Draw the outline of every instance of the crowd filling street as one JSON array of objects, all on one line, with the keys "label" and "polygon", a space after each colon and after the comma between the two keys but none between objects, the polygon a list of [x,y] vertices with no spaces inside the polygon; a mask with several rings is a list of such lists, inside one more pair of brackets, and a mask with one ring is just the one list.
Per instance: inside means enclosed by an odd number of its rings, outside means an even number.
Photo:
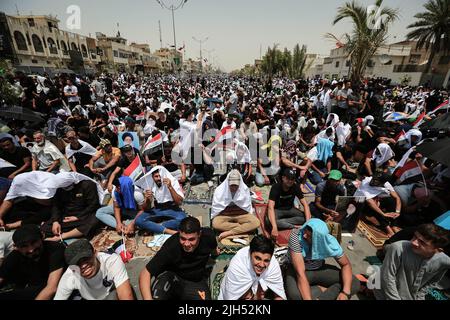
[{"label": "crowd filling street", "polygon": [[[96,250],[90,241],[99,230],[112,230],[125,239],[139,234],[165,235],[165,242],[139,274],[139,296],[146,300],[349,300],[356,295],[379,300],[424,300],[432,293],[448,294],[450,286],[450,168],[450,125],[448,92],[427,86],[415,87],[394,85],[386,78],[368,78],[356,83],[346,80],[233,77],[229,75],[199,76],[165,75],[141,76],[123,73],[118,75],[100,74],[87,77],[63,74],[53,77],[16,72],[3,77],[21,104],[1,106],[0,163],[0,300],[129,300],[137,298],[125,266],[130,259],[123,245],[107,252]],[[385,235],[387,240],[377,254],[382,263],[376,275],[356,274],[340,242],[341,230],[352,233],[361,222]],[[237,249],[223,275],[218,296],[212,297],[209,263],[221,255],[221,242],[232,239],[244,242],[245,235],[250,240]],[[211,193],[211,208],[208,221],[202,221],[184,210],[187,189],[203,184]],[[258,217],[255,208],[258,188],[270,189],[263,218]],[[280,255],[275,254],[283,234],[286,238],[286,250]],[[305,196],[311,192],[312,201]]]}]

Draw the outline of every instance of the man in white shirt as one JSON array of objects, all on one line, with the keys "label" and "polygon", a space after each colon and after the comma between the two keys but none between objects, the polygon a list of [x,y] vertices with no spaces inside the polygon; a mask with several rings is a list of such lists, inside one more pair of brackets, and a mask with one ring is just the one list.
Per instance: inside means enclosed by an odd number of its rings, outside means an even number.
[{"label": "man in white shirt", "polygon": [[69,106],[71,110],[76,106],[79,104],[78,90],[76,86],[73,85],[72,80],[68,79],[67,81],[67,85],[64,88],[64,94],[67,99]]},{"label": "man in white shirt", "polygon": [[81,239],[69,245],[65,250],[65,258],[66,262],[69,266],[59,283],[54,300],[66,300],[74,297],[73,293],[76,289],[83,300],[133,300],[134,298],[128,275],[124,264],[119,255],[96,252],[90,243],[87,239]]}]

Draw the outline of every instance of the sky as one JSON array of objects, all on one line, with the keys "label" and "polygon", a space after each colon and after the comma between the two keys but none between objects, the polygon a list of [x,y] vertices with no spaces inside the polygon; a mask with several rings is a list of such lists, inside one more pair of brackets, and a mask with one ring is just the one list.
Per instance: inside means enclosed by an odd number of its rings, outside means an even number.
[{"label": "sky", "polygon": [[[202,45],[203,58],[207,59],[226,72],[242,68],[246,64],[251,64],[273,44],[278,44],[281,49],[285,48],[292,49],[297,43],[307,45],[308,53],[328,54],[335,46],[335,42],[325,38],[325,34],[330,32],[338,36],[351,31],[351,25],[343,20],[333,27],[332,22],[339,6],[344,4],[345,0],[188,0],[184,7],[175,11],[175,24],[177,47],[186,46],[185,58],[199,59],[201,46],[192,37],[202,40],[208,38]],[[161,24],[163,48],[174,44],[171,11],[161,7],[156,0],[1,0],[0,11],[13,15],[18,11],[23,15],[56,15],[60,21],[59,28],[67,31],[66,22],[70,15],[66,11],[70,5],[78,5],[81,13],[81,29],[72,31],[88,36],[90,33],[94,38],[97,31],[114,36],[118,31],[117,22],[122,36],[130,42],[145,43],[149,44],[152,52],[160,48],[158,20]],[[416,13],[425,11],[423,7],[427,0],[385,0],[383,5],[399,9],[400,19],[390,28],[390,42],[403,41],[408,31],[406,27],[413,22]],[[183,0],[163,0],[167,6],[178,5]],[[364,6],[373,4],[376,0],[356,0]]]}]

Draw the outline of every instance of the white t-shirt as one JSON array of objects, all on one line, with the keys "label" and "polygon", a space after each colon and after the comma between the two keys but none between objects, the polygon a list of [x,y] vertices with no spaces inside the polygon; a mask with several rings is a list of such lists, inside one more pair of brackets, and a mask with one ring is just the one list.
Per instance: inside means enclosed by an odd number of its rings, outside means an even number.
[{"label": "white t-shirt", "polygon": [[86,279],[81,276],[79,266],[69,266],[68,268],[60,280],[54,300],[67,300],[74,290],[78,290],[82,298],[88,300],[102,300],[106,298],[110,292],[120,286],[129,279],[125,266],[119,255],[98,252],[97,257],[100,263],[100,268],[97,274],[92,279]]},{"label": "white t-shirt", "polygon": [[[68,85],[64,87],[64,91],[65,95],[67,93],[72,94],[74,93],[78,94],[78,92],[77,87],[73,85],[72,86],[68,86]],[[79,101],[79,97],[77,96],[69,96],[68,98],[68,102],[77,102]]]}]

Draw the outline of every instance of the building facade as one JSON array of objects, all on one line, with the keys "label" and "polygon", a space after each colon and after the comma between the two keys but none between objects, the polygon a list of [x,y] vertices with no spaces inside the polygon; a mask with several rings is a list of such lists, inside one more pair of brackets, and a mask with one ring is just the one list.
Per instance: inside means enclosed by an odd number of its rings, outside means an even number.
[{"label": "building facade", "polygon": [[[435,56],[429,75],[425,71],[429,56],[429,52],[425,50],[416,51],[416,42],[410,41],[405,41],[392,44],[379,49],[369,62],[365,72],[365,77],[382,77],[392,79],[392,83],[397,84],[407,81],[409,85],[416,86],[423,84],[429,81],[434,87],[447,87],[450,75],[450,56],[446,56],[442,54]],[[351,66],[345,48],[346,47],[331,49],[329,56],[319,56],[313,62],[311,66],[306,72],[306,77],[313,78],[342,79],[350,76]]]}]

